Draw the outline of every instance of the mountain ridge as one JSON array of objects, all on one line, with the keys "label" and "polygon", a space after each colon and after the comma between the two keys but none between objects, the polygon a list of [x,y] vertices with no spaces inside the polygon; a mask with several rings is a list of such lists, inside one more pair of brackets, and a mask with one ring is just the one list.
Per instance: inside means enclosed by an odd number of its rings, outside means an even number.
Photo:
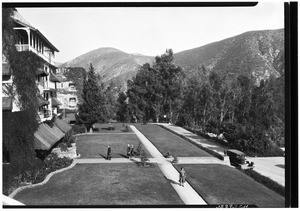
[{"label": "mountain ridge", "polygon": [[[213,70],[221,74],[231,73],[236,75],[241,74],[256,77],[258,81],[270,77],[270,75],[281,76],[284,72],[284,29],[276,29],[274,30],[260,30],[250,31],[202,46],[179,52],[174,54],[174,63],[181,66],[186,73],[196,71],[202,65],[206,66],[209,70]],[[142,55],[138,53],[130,54],[111,47],[105,47],[96,49],[79,56],[74,59],[64,63],[63,67],[71,67],[80,66],[88,70],[89,63],[93,64],[95,71],[103,77],[104,81],[116,80],[118,85],[126,88],[126,81],[135,75],[139,67],[145,63],[152,63],[156,57]]]}]

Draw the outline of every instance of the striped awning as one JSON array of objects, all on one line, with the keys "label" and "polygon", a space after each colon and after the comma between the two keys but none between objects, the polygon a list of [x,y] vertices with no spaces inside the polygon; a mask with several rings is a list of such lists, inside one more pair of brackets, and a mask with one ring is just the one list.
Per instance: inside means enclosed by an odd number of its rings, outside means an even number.
[{"label": "striped awning", "polygon": [[52,107],[56,107],[60,105],[62,105],[62,104],[56,97],[52,97],[51,99],[52,103]]},{"label": "striped awning", "polygon": [[50,73],[50,79],[49,77],[50,81],[55,82],[61,82],[61,78],[60,80],[56,75],[51,72]]},{"label": "striped awning", "polygon": [[12,110],[12,104],[13,100],[12,97],[2,97],[2,110],[8,111],[6,110]]},{"label": "striped awning", "polygon": [[44,70],[45,69],[39,68],[36,70],[36,74],[38,77],[38,75],[43,76],[47,76],[50,74]]},{"label": "striped awning", "polygon": [[66,133],[71,130],[71,126],[65,122],[57,118],[56,118],[54,122],[54,123],[59,129],[65,133]]},{"label": "striped awning", "polygon": [[64,137],[64,133],[57,127],[54,125],[52,128],[46,124],[42,123],[43,124],[40,124],[37,130],[34,135],[34,143],[35,149],[49,150],[54,144],[62,138]]},{"label": "striped awning", "polygon": [[54,123],[52,127],[51,128],[51,129],[54,133],[58,140],[59,140],[64,137],[65,133],[58,128]]},{"label": "striped awning", "polygon": [[39,93],[37,97],[38,101],[38,106],[40,107],[46,105],[50,104],[49,103],[49,101],[44,100],[44,99]]}]

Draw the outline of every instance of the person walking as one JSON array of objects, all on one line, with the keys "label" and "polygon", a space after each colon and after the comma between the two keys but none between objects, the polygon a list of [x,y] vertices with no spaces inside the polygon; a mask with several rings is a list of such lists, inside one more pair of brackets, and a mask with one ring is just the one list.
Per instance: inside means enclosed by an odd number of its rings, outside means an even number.
[{"label": "person walking", "polygon": [[107,152],[107,160],[111,160],[112,155],[111,154],[111,149],[110,145],[108,145]]},{"label": "person walking", "polygon": [[127,147],[127,157],[130,158],[131,148],[130,144],[128,144]]},{"label": "person walking", "polygon": [[183,186],[184,188],[184,183],[186,179],[186,173],[183,167],[182,167],[179,173],[180,175],[178,176],[180,176],[179,180],[180,184],[180,186]]},{"label": "person walking", "polygon": [[135,146],[131,145],[130,156],[130,158],[131,160],[134,155],[134,147]]}]

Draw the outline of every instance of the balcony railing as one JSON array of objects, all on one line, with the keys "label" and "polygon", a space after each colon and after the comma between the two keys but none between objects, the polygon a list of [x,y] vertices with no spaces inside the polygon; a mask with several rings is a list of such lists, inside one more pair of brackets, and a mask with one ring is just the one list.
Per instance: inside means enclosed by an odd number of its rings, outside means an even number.
[{"label": "balcony railing", "polygon": [[28,44],[16,44],[17,51],[28,51],[28,50],[33,52],[38,55],[46,61],[52,65],[55,66],[55,64],[53,60],[54,56],[50,54],[48,53],[50,52],[44,51],[44,53],[42,53],[39,49],[39,51]]},{"label": "balcony railing", "polygon": [[18,52],[23,51],[28,51],[29,49],[29,45],[27,44],[16,44],[16,47],[17,51],[20,51]]},{"label": "balcony railing", "polygon": [[49,89],[48,82],[49,81],[45,81],[41,80],[40,82],[36,82],[37,85],[40,90],[40,86],[42,89]]}]

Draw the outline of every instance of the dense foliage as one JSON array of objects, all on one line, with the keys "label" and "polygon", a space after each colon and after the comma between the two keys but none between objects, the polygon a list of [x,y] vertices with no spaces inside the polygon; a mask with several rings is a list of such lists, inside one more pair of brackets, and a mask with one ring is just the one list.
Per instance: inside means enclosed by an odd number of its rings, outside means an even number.
[{"label": "dense foliage", "polygon": [[186,79],[186,85],[184,88],[184,103],[177,124],[190,127],[197,128],[204,134],[211,133],[218,135],[222,134],[227,139],[229,147],[239,149],[251,155],[263,155],[267,156],[278,155],[284,154],[277,146],[284,146],[284,90],[282,78],[276,78],[271,76],[268,80],[262,80],[258,86],[256,83],[256,79],[241,75],[234,78],[230,75],[223,75],[217,74],[213,71],[207,71],[207,68],[202,67],[191,77]]},{"label": "dense foliage", "polygon": [[101,81],[101,77],[96,74],[92,64],[90,64],[90,68],[86,78],[83,83],[83,92],[82,97],[83,99],[83,103],[79,105],[79,110],[78,123],[84,123],[88,131],[91,128],[93,124],[98,122],[100,123],[105,122],[115,117],[116,111],[116,100],[118,89],[117,90],[112,82],[109,86],[105,88],[103,83]]},{"label": "dense foliage", "polygon": [[147,122],[152,120],[158,122],[165,114],[170,121],[172,121],[174,117],[176,119],[178,111],[178,107],[180,107],[181,87],[181,80],[182,72],[181,68],[173,64],[173,53],[171,49],[164,54],[156,57],[153,66],[147,63],[142,66],[137,74],[133,79],[128,81],[128,89],[126,95],[128,98],[128,104],[126,108],[125,101],[125,97],[124,93],[120,94],[119,99],[119,114],[123,113],[123,117],[120,119],[126,120],[127,113],[123,110],[127,108],[132,121],[140,121]]},{"label": "dense foliage", "polygon": [[117,102],[117,109],[116,117],[119,122],[129,122],[130,120],[129,111],[128,106],[126,93],[122,92],[121,92],[118,97]]},{"label": "dense foliage", "polygon": [[272,75],[266,80],[262,80],[258,83],[257,78],[244,75],[239,75],[235,76],[227,72],[220,74],[202,65],[195,71],[190,71],[189,75],[184,75],[180,67],[173,65],[173,55],[172,50],[167,50],[167,52],[160,57],[156,57],[153,66],[147,63],[142,66],[137,74],[133,79],[128,81],[128,89],[126,93],[120,93],[118,100],[118,110],[117,115],[119,121],[141,121],[145,122],[152,121],[164,121],[169,120],[181,126],[187,126],[196,130],[203,134],[212,133],[225,138],[227,142],[220,141],[229,147],[239,149],[250,155],[278,156],[284,153],[278,148],[284,144],[284,77],[276,77]]},{"label": "dense foliage", "polygon": [[35,154],[34,149],[34,133],[38,127],[37,114],[38,105],[37,94],[37,87],[35,82],[37,69],[43,66],[42,59],[33,53],[28,51],[22,52],[17,52],[15,45],[16,39],[16,35],[13,28],[13,23],[12,16],[15,9],[13,8],[2,8],[3,27],[2,31],[3,35],[2,40],[3,56],[10,64],[13,82],[10,93],[19,108],[22,112],[6,113],[3,114],[3,145],[6,152],[8,152],[10,162],[14,165],[21,166],[27,163],[33,162]]}]

